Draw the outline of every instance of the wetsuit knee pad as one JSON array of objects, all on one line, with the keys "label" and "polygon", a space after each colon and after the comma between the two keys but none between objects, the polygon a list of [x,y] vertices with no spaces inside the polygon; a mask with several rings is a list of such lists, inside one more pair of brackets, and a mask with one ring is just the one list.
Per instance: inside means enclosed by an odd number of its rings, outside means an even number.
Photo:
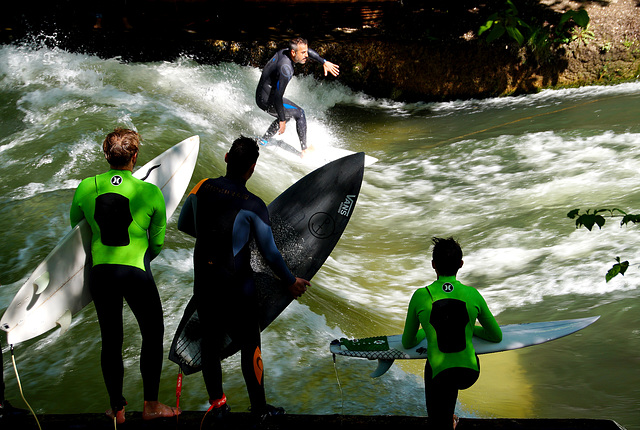
[{"label": "wetsuit knee pad", "polygon": [[259,345],[255,349],[253,357],[253,365],[256,378],[259,384],[262,384],[262,380],[264,371],[264,367],[263,362],[261,355],[261,351]]}]

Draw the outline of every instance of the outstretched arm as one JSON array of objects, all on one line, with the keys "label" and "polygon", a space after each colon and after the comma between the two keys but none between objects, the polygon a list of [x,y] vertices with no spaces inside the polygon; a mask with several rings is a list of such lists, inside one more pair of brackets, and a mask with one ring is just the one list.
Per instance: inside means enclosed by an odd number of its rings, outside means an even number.
[{"label": "outstretched arm", "polygon": [[339,73],[339,67],[338,65],[324,59],[315,51],[309,48],[308,51],[309,58],[313,60],[322,64],[324,71],[324,75],[327,76],[329,72],[334,76],[338,77]]},{"label": "outstretched arm", "polygon": [[339,75],[339,66],[336,64],[332,63],[326,60],[323,64],[324,73],[325,77],[329,73],[336,77]]}]

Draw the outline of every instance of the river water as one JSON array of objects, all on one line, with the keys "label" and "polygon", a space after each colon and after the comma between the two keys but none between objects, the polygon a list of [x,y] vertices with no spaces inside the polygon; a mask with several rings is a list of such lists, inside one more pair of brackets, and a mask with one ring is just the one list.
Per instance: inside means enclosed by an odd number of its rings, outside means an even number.
[{"label": "river water", "polygon": [[[362,191],[351,222],[330,258],[312,281],[313,287],[264,332],[263,343],[268,401],[299,414],[384,414],[425,415],[421,360],[399,363],[380,379],[369,378],[375,362],[338,357],[335,367],[327,346],[333,338],[401,333],[411,292],[435,279],[430,263],[430,237],[454,235],[462,244],[466,262],[458,277],[481,291],[501,324],[600,316],[600,320],[580,333],[544,345],[481,357],[482,373],[478,384],[460,395],[458,413],[466,417],[602,418],[615,420],[628,429],[640,430],[640,227],[619,227],[619,218],[609,219],[602,230],[578,229],[566,215],[571,209],[617,208],[636,213],[640,210],[640,83],[570,89],[516,97],[423,104],[403,104],[356,94],[338,82],[297,76],[286,94],[306,109],[310,142],[320,151],[327,146],[365,152],[380,160],[365,171]],[[194,133],[202,137],[199,159],[192,182],[224,173],[223,155],[238,134],[259,135],[272,120],[253,104],[259,69],[231,64],[200,65],[188,58],[169,63],[129,63],[62,51],[35,43],[31,46],[0,47],[0,238],[0,311],[4,310],[35,267],[69,229],[69,205],[79,180],[107,169],[99,144],[115,125],[137,129],[143,135],[140,164]],[[55,331],[15,346],[15,356],[26,398],[38,413],[101,412],[109,406],[99,366],[99,330],[92,304],[76,316],[70,330],[60,337]],[[176,229],[177,214],[170,220],[164,250],[152,265],[164,306],[166,350],[192,291],[192,241]],[[308,165],[265,148],[248,187],[268,202],[312,169]],[[128,310],[125,314],[126,395],[130,410],[142,410],[142,392],[137,359],[140,339],[135,321]],[[234,411],[248,410],[248,400],[236,356],[225,361],[225,390]],[[206,410],[207,398],[200,374],[185,377],[181,407],[192,410]],[[161,401],[174,403],[177,366],[166,359],[161,386]],[[23,407],[3,334],[8,399]],[[605,274],[618,255],[632,263],[628,273],[605,283]],[[297,146],[294,127],[291,123],[282,139]]]}]

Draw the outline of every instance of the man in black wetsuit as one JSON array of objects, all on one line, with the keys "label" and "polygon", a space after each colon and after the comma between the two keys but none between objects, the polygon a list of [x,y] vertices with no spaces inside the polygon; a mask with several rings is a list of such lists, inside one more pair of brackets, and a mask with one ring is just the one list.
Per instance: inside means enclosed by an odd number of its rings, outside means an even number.
[{"label": "man in black wetsuit", "polygon": [[278,51],[271,59],[264,68],[256,92],[256,103],[263,110],[276,118],[261,139],[267,140],[277,133],[282,134],[285,130],[288,119],[294,118],[303,156],[307,150],[306,134],[307,128],[305,114],[303,109],[288,99],[284,98],[284,94],[287,85],[294,75],[294,64],[304,64],[309,58],[322,64],[325,77],[329,73],[337,77],[339,73],[339,66],[320,57],[318,53],[308,47],[307,39],[297,38],[290,42],[289,48]]},{"label": "man in black wetsuit", "polygon": [[196,238],[194,253],[194,295],[196,299],[198,315],[203,329],[201,349],[203,375],[211,406],[207,412],[219,417],[230,410],[223,390],[220,352],[227,332],[233,341],[240,344],[242,370],[249,395],[252,413],[259,417],[282,414],[284,410],[266,404],[260,342],[260,331],[256,291],[250,260],[251,256],[250,243],[254,237],[259,250],[274,272],[295,298],[300,297],[311,283],[291,274],[274,242],[267,206],[262,200],[247,190],[245,184],[253,173],[259,153],[258,144],[254,139],[242,137],[235,141],[226,156],[227,170],[225,177],[204,179],[197,184],[189,195],[181,211],[178,224],[180,230]]}]

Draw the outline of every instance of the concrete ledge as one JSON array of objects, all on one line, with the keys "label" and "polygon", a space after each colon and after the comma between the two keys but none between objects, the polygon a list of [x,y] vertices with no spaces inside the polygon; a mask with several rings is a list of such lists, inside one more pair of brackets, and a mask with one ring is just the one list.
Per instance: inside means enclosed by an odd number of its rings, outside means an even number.
[{"label": "concrete ledge", "polygon": [[[348,428],[352,430],[365,430],[399,428],[409,430],[428,429],[429,419],[422,417],[389,416],[333,415],[303,415],[289,414],[270,418],[261,423],[256,423],[249,413],[231,413],[222,421],[213,422],[208,419],[202,428],[222,428],[235,430],[258,429],[298,430],[302,428]],[[481,419],[461,418],[458,429],[463,430],[591,430],[618,430],[624,429],[613,420],[581,419]],[[113,422],[106,418],[104,414],[45,414],[38,417],[43,430],[88,430],[113,429]],[[127,412],[125,424],[117,427],[124,429],[199,429],[205,412],[185,411],[178,420],[170,419],[143,421],[139,412]],[[30,414],[10,419],[0,419],[0,427],[4,430],[29,430],[38,428],[34,419]]]}]

